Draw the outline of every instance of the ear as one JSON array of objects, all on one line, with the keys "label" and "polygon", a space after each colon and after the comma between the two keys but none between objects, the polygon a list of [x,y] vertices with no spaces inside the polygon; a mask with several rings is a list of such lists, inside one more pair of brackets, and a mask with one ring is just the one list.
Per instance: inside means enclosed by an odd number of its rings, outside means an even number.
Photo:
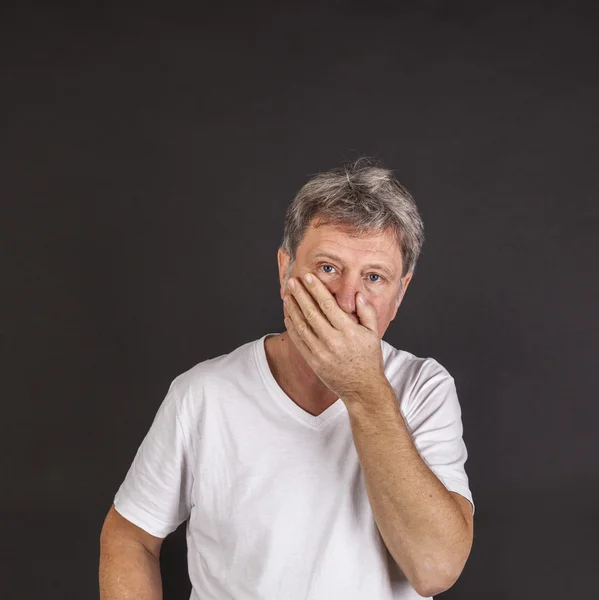
[{"label": "ear", "polygon": [[396,305],[395,310],[391,319],[394,320],[400,305],[407,291],[408,286],[411,281],[413,276],[413,272],[411,270],[407,275],[402,278],[402,283],[403,287],[402,289],[402,293]]},{"label": "ear", "polygon": [[279,273],[280,287],[280,294],[282,300],[284,296],[284,290],[286,274],[289,267],[291,256],[282,248],[278,249],[277,257]]}]

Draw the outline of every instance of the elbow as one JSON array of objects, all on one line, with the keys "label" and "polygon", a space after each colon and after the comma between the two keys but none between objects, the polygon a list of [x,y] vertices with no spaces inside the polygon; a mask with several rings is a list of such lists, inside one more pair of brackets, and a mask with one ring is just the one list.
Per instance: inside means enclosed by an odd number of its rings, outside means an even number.
[{"label": "elbow", "polygon": [[430,579],[417,581],[413,585],[416,592],[423,598],[429,598],[435,596],[444,592],[451,588],[459,578],[455,577],[456,578],[437,579],[433,581]]},{"label": "elbow", "polygon": [[459,553],[455,548],[453,553],[448,553],[444,558],[420,563],[420,568],[416,570],[412,584],[416,592],[421,596],[426,598],[438,595],[450,589],[457,581],[461,575],[469,556],[472,545],[472,537]]},{"label": "elbow", "polygon": [[462,572],[462,568],[456,569],[454,564],[454,568],[448,567],[445,569],[430,569],[425,572],[418,573],[414,580],[412,585],[417,593],[422,597],[427,598],[435,596],[444,592],[451,588],[457,581]]}]

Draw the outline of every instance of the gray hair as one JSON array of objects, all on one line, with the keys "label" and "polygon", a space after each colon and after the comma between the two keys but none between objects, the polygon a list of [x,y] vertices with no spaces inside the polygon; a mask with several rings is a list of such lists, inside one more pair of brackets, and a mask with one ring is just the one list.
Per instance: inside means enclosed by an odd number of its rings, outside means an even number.
[{"label": "gray hair", "polygon": [[[314,176],[298,192],[287,210],[284,223],[284,233],[281,246],[291,257],[284,283],[289,279],[296,257],[296,251],[313,219],[317,218],[313,226],[332,225],[347,230],[349,235],[357,237],[362,235],[392,230],[395,234],[402,258],[403,268],[401,278],[414,271],[424,240],[424,226],[414,200],[410,194],[394,176],[393,172],[372,160],[363,157],[351,163]],[[400,278],[399,301],[402,293],[402,282]]]}]

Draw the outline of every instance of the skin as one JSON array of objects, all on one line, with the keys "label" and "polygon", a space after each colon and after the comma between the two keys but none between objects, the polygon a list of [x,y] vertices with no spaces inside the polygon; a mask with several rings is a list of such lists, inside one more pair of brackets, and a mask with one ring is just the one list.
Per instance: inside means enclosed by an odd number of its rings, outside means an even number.
[{"label": "skin", "polygon": [[[413,275],[411,271],[402,278],[403,261],[393,231],[378,232],[357,238],[350,235],[348,230],[328,225],[314,226],[312,221],[296,251],[296,258],[290,277],[300,277],[309,272],[316,276],[326,287],[343,311],[358,323],[356,295],[359,291],[375,311],[378,334],[380,339],[396,315]],[[310,366],[287,332],[266,338],[265,351],[273,375],[281,387],[294,402],[311,414],[318,415],[335,402],[339,395],[327,387]],[[290,257],[281,247],[277,254],[279,272],[281,300],[290,294],[286,284]],[[336,260],[313,256],[320,252],[332,254],[341,260]],[[387,269],[369,268],[370,263],[384,265]],[[291,316],[284,304],[285,317]],[[402,294],[398,294],[402,282]]]}]

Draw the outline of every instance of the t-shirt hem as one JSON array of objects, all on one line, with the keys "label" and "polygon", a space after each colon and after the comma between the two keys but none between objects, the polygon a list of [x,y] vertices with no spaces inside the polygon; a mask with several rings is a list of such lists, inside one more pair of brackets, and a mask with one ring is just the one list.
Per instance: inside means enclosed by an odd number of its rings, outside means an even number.
[{"label": "t-shirt hem", "polygon": [[113,503],[117,512],[134,524],[155,537],[164,538],[175,529],[152,515],[138,505],[129,498],[125,492],[121,489],[117,493],[114,499]]},{"label": "t-shirt hem", "polygon": [[472,494],[469,488],[465,486],[461,483],[455,480],[442,477],[438,475],[437,476],[448,490],[449,491],[458,493],[470,501],[472,505],[473,515],[475,511],[475,507],[473,499]]}]

